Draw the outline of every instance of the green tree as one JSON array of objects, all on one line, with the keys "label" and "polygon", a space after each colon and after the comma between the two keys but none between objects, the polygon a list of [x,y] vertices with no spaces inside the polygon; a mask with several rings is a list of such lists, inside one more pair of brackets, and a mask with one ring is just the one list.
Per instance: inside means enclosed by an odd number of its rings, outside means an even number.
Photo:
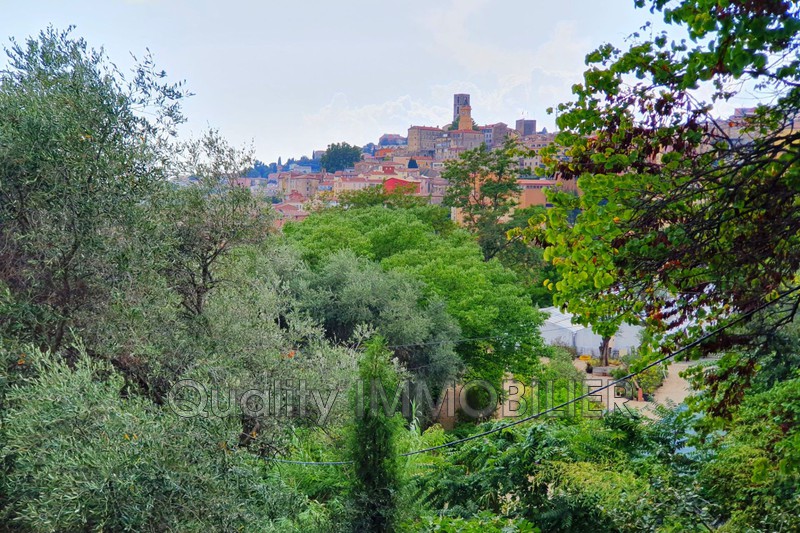
[{"label": "green tree", "polygon": [[340,171],[353,166],[353,164],[361,160],[361,148],[357,146],[351,146],[346,142],[330,144],[325,152],[322,156],[320,161],[322,168],[329,172],[333,172]]},{"label": "green tree", "polygon": [[415,189],[414,185],[397,187],[391,191],[386,191],[385,186],[382,184],[377,186],[367,187],[359,190],[349,191],[343,191],[339,196],[339,202],[340,206],[347,209],[354,208],[361,208],[377,206],[382,206],[392,208],[409,208],[425,206],[428,202],[428,198],[418,196],[414,194]]},{"label": "green tree", "polygon": [[526,240],[526,231],[531,224],[538,225],[545,220],[546,207],[535,205],[520,209],[515,209],[507,221],[501,225],[505,231],[507,242],[505,248],[498,253],[497,257],[503,265],[512,270],[519,276],[531,298],[533,304],[540,307],[547,307],[553,304],[552,292],[544,286],[544,280],[557,280],[558,273],[555,267],[549,262],[545,261],[543,251],[540,246],[532,245]]},{"label": "green tree", "polygon": [[251,165],[252,153],[232,147],[214,130],[210,130],[199,141],[188,143],[186,168],[196,179],[196,184],[173,190],[160,207],[163,211],[156,215],[162,217],[164,227],[169,228],[165,237],[171,244],[167,252],[165,271],[174,289],[180,294],[183,311],[190,317],[202,316],[208,295],[220,282],[215,272],[217,263],[237,245],[262,242],[271,228],[271,215],[268,206],[258,201],[248,188],[237,186],[235,180],[243,176]]},{"label": "green tree", "polygon": [[385,340],[379,336],[370,341],[359,365],[359,374],[365,394],[360,397],[356,392],[353,403],[356,414],[349,450],[349,454],[354,464],[355,477],[351,494],[354,510],[353,531],[364,532],[395,532],[398,511],[397,506],[400,487],[400,474],[396,448],[396,436],[403,426],[400,414],[386,413],[380,398],[380,389],[391,395],[400,382],[390,360],[390,353],[385,347]]},{"label": "green tree", "polygon": [[485,145],[463,153],[459,159],[446,162],[442,177],[448,180],[448,187],[444,199],[444,205],[457,208],[465,226],[476,235],[485,259],[489,260],[508,247],[510,242],[506,235],[507,228],[505,222],[517,204],[521,190],[517,180],[520,173],[518,162],[520,147],[512,140],[508,140],[502,149],[491,151]]},{"label": "green tree", "polygon": [[[800,63],[797,58],[800,5],[790,2],[639,1],[637,7],[647,4],[667,22],[687,30],[688,40],[675,41],[665,31],[646,38],[637,34],[627,51],[605,45],[588,55],[584,82],[574,86],[575,102],[559,106],[558,126],[562,129],[550,151],[551,172],[566,179],[578,179],[581,197],[554,192],[547,230],[538,236],[547,243],[546,258],[558,267],[562,279],[549,285],[556,291],[555,302],[570,309],[580,320],[611,329],[621,321],[639,321],[644,315],[653,331],[672,329],[679,337],[698,333],[710,319],[731,319],[764,303],[785,287],[795,285],[800,262],[800,214],[797,209],[800,135],[792,123],[800,110]],[[727,102],[739,92],[734,87],[753,87],[770,97],[732,124],[713,116],[713,104]],[[730,331],[704,347],[709,350],[755,338]],[[568,150],[568,162],[554,157],[560,145]],[[699,88],[711,88],[710,100],[702,100],[697,93]],[[790,304],[783,320],[790,320],[796,307]]]},{"label": "green tree", "polygon": [[796,377],[747,397],[730,421],[715,420],[717,431],[708,432],[704,446],[710,451],[710,457],[701,466],[698,478],[706,496],[718,502],[728,530],[739,530],[755,526],[760,530],[793,529],[800,527],[800,504],[797,498],[797,487],[800,481],[800,380]]},{"label": "green tree", "polygon": [[395,358],[416,378],[425,382],[429,389],[438,392],[447,382],[456,378],[463,368],[463,364],[454,349],[460,338],[458,323],[447,313],[445,302],[440,298],[426,294],[424,283],[400,272],[383,270],[379,264],[357,256],[348,249],[331,255],[318,271],[307,272],[305,276],[296,271],[290,273],[289,283],[296,280],[298,307],[320,322],[328,339],[334,342],[347,342],[354,344],[360,340],[356,337],[366,328],[372,328],[392,345]]},{"label": "green tree", "polygon": [[457,350],[473,376],[499,383],[504,372],[508,370],[530,375],[540,356],[547,352],[537,331],[544,317],[534,309],[517,276],[496,260],[485,261],[482,252],[470,234],[447,225],[438,230],[437,217],[431,223],[430,214],[442,212],[440,208],[427,206],[423,209],[386,209],[381,207],[347,210],[328,210],[314,214],[299,224],[286,226],[285,235],[296,243],[313,268],[318,268],[336,251],[349,249],[359,256],[380,261],[383,267],[390,270],[400,270],[425,283],[425,293],[445,301],[448,313],[456,319],[464,337],[472,340],[458,343]]},{"label": "green tree", "polygon": [[300,224],[289,224],[284,229],[284,233],[290,240],[299,244],[304,259],[314,268],[321,264],[326,257],[339,250],[350,249],[360,256],[375,260],[379,260],[406,249],[424,246],[436,237],[433,227],[414,214],[417,211],[386,209],[382,207],[346,210],[332,209],[315,213]]},{"label": "green tree", "polygon": [[465,227],[475,234],[487,260],[495,257],[521,277],[535,305],[552,306],[552,297],[549,291],[543,287],[543,281],[557,276],[551,265],[544,261],[541,248],[527,245],[523,230],[530,224],[537,225],[544,221],[545,207],[533,205],[523,209],[516,208],[522,191],[518,181],[525,169],[519,166],[519,157],[529,152],[510,138],[500,150],[490,151],[484,147],[464,153],[458,160],[449,163],[442,177],[448,178],[449,186],[444,201],[445,205],[458,208],[460,217]]},{"label": "green tree", "polygon": [[2,252],[0,283],[8,288],[15,313],[0,319],[0,327],[14,335],[56,349],[61,346],[70,327],[89,323],[107,300],[115,281],[123,277],[118,269],[128,261],[120,236],[135,232],[137,210],[164,178],[163,170],[168,151],[168,140],[176,124],[182,121],[178,102],[185,94],[179,85],[166,84],[149,57],[139,62],[130,81],[99,51],[89,48],[84,40],[71,37],[71,29],[63,32],[50,28],[21,44],[14,41],[7,51],[8,63],[0,75],[0,248]]},{"label": "green tree", "polygon": [[534,309],[517,276],[497,261],[484,261],[480,250],[468,235],[457,233],[450,238],[437,240],[424,247],[407,249],[383,260],[385,268],[401,270],[425,282],[430,292],[446,301],[448,311],[458,322],[465,340],[459,343],[457,349],[466,364],[470,379],[484,379],[498,386],[505,372],[512,372],[529,377],[538,365],[539,357],[549,354],[538,332],[544,317]]},{"label": "green tree", "polygon": [[[662,530],[709,531],[714,521],[716,504],[704,499],[692,482],[696,469],[689,458],[675,454],[686,440],[686,425],[669,412],[661,421],[649,423],[638,416],[616,412],[599,419],[553,421],[509,428],[484,438],[465,443],[448,454],[447,459],[429,469],[413,480],[437,515],[451,519],[468,521],[462,527],[471,525],[472,520],[495,518],[491,522],[506,525],[501,531],[531,531],[534,524],[544,531],[619,531],[628,532]],[[481,428],[485,430],[501,423],[492,422]]]},{"label": "green tree", "polygon": [[81,350],[70,366],[61,356],[26,349],[27,375],[4,396],[0,459],[4,465],[0,488],[3,498],[0,519],[8,531],[69,531],[92,530],[136,531],[161,530],[204,531],[220,529],[248,531],[281,530],[308,530],[315,527],[313,518],[302,514],[313,505],[274,474],[263,471],[263,460],[236,446],[239,430],[237,417],[181,417],[167,408],[161,409],[142,397],[121,398],[123,379],[110,365],[87,357]]}]

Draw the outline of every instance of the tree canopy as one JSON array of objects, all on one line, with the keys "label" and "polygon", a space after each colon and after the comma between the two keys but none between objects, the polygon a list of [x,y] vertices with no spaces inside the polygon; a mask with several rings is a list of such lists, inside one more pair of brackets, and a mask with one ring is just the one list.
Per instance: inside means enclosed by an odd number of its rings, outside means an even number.
[{"label": "tree canopy", "polygon": [[8,64],[0,74],[0,235],[0,287],[5,285],[13,296],[9,305],[17,306],[16,323],[8,323],[6,313],[0,320],[0,326],[29,333],[28,338],[58,349],[71,326],[88,321],[107,298],[116,267],[128,253],[119,246],[118,231],[131,222],[143,199],[159,187],[165,176],[169,141],[175,125],[182,121],[179,103],[185,93],[179,84],[165,83],[149,57],[139,62],[132,77],[123,75],[102,52],[90,48],[84,40],[71,37],[71,30],[61,31],[50,28],[23,43],[13,42],[7,51]]},{"label": "tree canopy", "polygon": [[484,145],[464,153],[460,158],[446,162],[442,177],[449,181],[444,200],[444,205],[457,208],[465,226],[476,234],[486,260],[493,258],[510,244],[503,223],[518,203],[521,188],[517,181],[521,170],[518,164],[519,146],[512,140],[508,140],[502,150],[490,150]]},{"label": "tree canopy", "polygon": [[351,167],[357,162],[361,160],[361,148],[357,146],[352,146],[346,142],[330,144],[325,152],[322,156],[320,162],[321,166],[328,172],[334,172],[343,170]]},{"label": "tree canopy", "polygon": [[544,317],[532,307],[516,274],[496,260],[485,261],[480,248],[468,233],[445,225],[437,229],[432,213],[443,209],[429,206],[415,209],[389,209],[382,207],[349,210],[333,209],[313,214],[301,223],[286,226],[285,234],[298,244],[303,255],[312,264],[322,268],[337,251],[350,250],[359,256],[380,262],[385,269],[402,271],[423,282],[429,295],[444,300],[447,310],[457,321],[464,338],[471,340],[458,342],[457,351],[473,374],[499,383],[506,369],[529,376],[541,356],[547,354],[537,330]]}]

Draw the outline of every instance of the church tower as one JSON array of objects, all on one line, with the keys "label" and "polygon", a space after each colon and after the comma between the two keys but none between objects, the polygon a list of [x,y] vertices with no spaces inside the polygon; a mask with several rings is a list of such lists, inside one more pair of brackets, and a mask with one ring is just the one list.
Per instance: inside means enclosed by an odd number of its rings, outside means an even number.
[{"label": "church tower", "polygon": [[471,106],[467,105],[462,105],[459,112],[458,130],[473,130],[473,123],[471,115]]},{"label": "church tower", "polygon": [[454,94],[453,117],[453,121],[459,120],[461,108],[464,106],[470,106],[470,95],[468,94],[458,93],[460,94]]}]

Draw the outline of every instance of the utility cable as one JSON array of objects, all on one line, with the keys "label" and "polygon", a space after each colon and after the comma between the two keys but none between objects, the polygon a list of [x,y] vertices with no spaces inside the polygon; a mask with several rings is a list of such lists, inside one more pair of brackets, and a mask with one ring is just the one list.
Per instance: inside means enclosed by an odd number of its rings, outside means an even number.
[{"label": "utility cable", "polygon": [[[716,335],[729,328],[742,322],[755,314],[800,290],[800,285],[781,294],[776,298],[757,307],[741,315],[732,321],[711,331],[692,342],[667,355],[648,364],[636,372],[632,372],[607,384],[589,391],[577,397],[537,413],[493,428],[485,431],[439,445],[400,454],[399,457],[407,457],[447,448],[484,437],[541,417],[545,415],[565,408],[572,404],[591,397],[602,391],[609,389],[638,375],[653,367],[663,363],[678,355],[699,345],[709,338]],[[267,460],[275,462],[289,464],[318,465],[339,465],[352,464],[353,461],[314,462],[285,460],[272,458]]]}]

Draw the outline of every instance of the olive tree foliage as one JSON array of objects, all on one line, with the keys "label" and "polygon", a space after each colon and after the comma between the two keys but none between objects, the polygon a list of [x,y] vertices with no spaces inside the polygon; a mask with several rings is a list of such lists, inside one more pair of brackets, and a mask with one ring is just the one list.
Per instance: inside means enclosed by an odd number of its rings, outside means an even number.
[{"label": "olive tree foliage", "polygon": [[263,460],[239,445],[241,431],[237,417],[181,417],[169,409],[158,409],[142,397],[121,398],[119,392],[124,380],[111,366],[81,353],[71,367],[58,355],[43,354],[34,348],[26,350],[24,366],[29,367],[24,377],[5,395],[0,455],[4,473],[0,478],[0,520],[5,531],[210,531],[331,531],[331,526],[322,509],[282,481],[280,477],[263,469]]},{"label": "olive tree foliage", "polygon": [[[333,434],[351,417],[346,396],[357,367],[358,355],[348,347],[332,346],[316,323],[295,310],[295,300],[281,278],[301,267],[293,251],[268,245],[239,246],[220,260],[217,271],[227,280],[209,295],[204,312],[209,322],[201,334],[188,328],[178,312],[178,297],[162,283],[127,293],[103,319],[110,332],[108,344],[100,346],[111,362],[99,361],[98,354],[87,355],[81,345],[67,347],[75,356],[44,355],[30,346],[0,344],[0,354],[11,363],[1,366],[0,452],[2,463],[3,524],[17,524],[21,530],[75,530],[80,523],[116,530],[181,529],[332,530],[324,510],[304,499],[264,468],[264,459],[286,453],[298,445],[296,432],[323,426]],[[296,394],[301,386],[307,394]]]},{"label": "olive tree foliage", "polygon": [[[578,320],[612,332],[622,321],[637,322],[644,318],[654,332],[678,331],[661,349],[670,350],[676,341],[705,329],[712,320],[730,319],[757,307],[795,283],[800,261],[800,176],[797,117],[800,107],[800,5],[786,1],[636,0],[637,8],[647,5],[668,24],[688,33],[688,39],[674,39],[669,31],[635,34],[627,51],[604,45],[586,56],[588,67],[583,82],[573,86],[576,101],[558,106],[559,133],[549,155],[566,148],[568,161],[551,157],[550,171],[565,179],[577,179],[581,197],[555,192],[550,197],[555,206],[549,213],[546,229],[531,227],[529,236],[547,246],[544,256],[558,268],[561,280],[545,282],[555,293],[554,302],[574,313]],[[735,124],[719,118],[713,106],[731,101],[743,87],[765,97]],[[705,349],[715,350],[755,338],[733,332],[717,336]],[[782,320],[790,319],[796,308],[796,297]],[[699,89],[706,89],[710,96],[704,100]]]},{"label": "olive tree foliage", "polygon": [[126,250],[118,244],[130,225],[140,204],[164,177],[165,164],[174,127],[183,120],[178,103],[186,94],[181,85],[167,83],[163,72],[157,71],[150,56],[137,63],[132,77],[126,77],[103,54],[67,32],[49,28],[20,44],[14,40],[6,50],[7,60],[0,74],[0,270],[0,325],[5,333],[55,349],[61,346],[70,327],[86,323],[106,300],[110,289],[119,278],[119,265],[126,263]]},{"label": "olive tree foliage", "polygon": [[455,319],[448,314],[445,301],[439,297],[426,295],[426,288],[424,283],[400,272],[386,271],[377,263],[358,257],[350,249],[333,254],[318,271],[306,271],[295,285],[299,308],[320,322],[329,341],[355,346],[359,344],[365,331],[373,330],[386,339],[398,361],[416,378],[437,391],[449,381],[454,380],[463,369],[463,363],[454,349],[460,338],[460,329]]},{"label": "olive tree foliage", "polygon": [[182,310],[189,317],[202,317],[208,294],[221,283],[216,274],[217,263],[237,245],[261,243],[271,229],[271,213],[268,206],[254,197],[248,188],[237,185],[237,179],[244,175],[252,165],[253,158],[252,149],[242,149],[232,146],[214,130],[209,130],[201,139],[184,144],[181,165],[183,172],[191,175],[192,184],[171,191],[160,206],[164,225],[167,229],[165,237],[171,245],[166,253],[165,273],[175,291],[180,294]]},{"label": "olive tree foliage", "polygon": [[[304,267],[293,251],[270,244],[266,247],[240,246],[220,263],[220,275],[227,280],[209,299],[205,313],[208,320],[207,332],[203,339],[203,358],[193,362],[183,375],[217,386],[237,390],[243,413],[241,444],[251,447],[260,454],[269,456],[285,451],[293,427],[333,427],[344,422],[348,415],[344,394],[357,370],[358,355],[351,347],[334,345],[317,322],[302,312],[296,296],[286,280],[287,273],[301,271]],[[273,390],[277,388],[296,391],[291,395],[281,396],[281,392],[273,392],[271,409],[245,409],[243,394],[249,390]],[[307,394],[296,393],[301,383]],[[325,405],[314,399],[311,394],[317,394]]]}]

